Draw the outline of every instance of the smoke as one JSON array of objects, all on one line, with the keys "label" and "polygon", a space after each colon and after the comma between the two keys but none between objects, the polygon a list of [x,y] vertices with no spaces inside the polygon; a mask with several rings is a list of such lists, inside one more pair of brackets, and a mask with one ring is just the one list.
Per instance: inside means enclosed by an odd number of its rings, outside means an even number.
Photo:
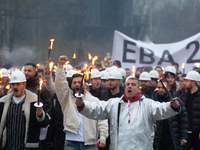
[{"label": "smoke", "polygon": [[13,49],[13,51],[11,52],[8,51],[10,50],[6,47],[5,47],[1,49],[0,48],[1,53],[0,60],[1,60],[0,62],[0,66],[3,67],[4,65],[9,66],[9,65],[22,66],[26,63],[28,62],[32,62],[36,59],[37,55],[34,54],[36,50],[36,47],[33,47],[26,46],[22,47]]}]

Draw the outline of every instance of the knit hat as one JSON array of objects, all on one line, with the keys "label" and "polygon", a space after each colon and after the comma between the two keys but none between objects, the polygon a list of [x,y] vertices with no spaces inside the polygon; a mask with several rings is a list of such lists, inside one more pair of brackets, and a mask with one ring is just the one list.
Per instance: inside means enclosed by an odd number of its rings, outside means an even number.
[{"label": "knit hat", "polygon": [[119,65],[117,66],[121,67],[121,62],[119,60],[115,60],[113,63],[113,65]]}]

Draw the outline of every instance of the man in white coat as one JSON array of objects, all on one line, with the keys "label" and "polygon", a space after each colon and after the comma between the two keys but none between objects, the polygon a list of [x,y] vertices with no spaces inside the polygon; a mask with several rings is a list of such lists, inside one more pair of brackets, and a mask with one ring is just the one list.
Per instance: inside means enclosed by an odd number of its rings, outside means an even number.
[{"label": "man in white coat", "polygon": [[168,118],[177,114],[180,112],[180,105],[178,100],[174,99],[167,103],[163,103],[157,102],[144,96],[140,95],[139,90],[140,85],[138,79],[130,75],[126,80],[125,85],[126,85],[125,92],[121,98],[112,98],[107,101],[100,101],[99,103],[83,101],[83,98],[76,98],[76,104],[80,113],[91,119],[110,119],[110,133],[111,141],[110,150],[153,150],[154,128],[154,121]]}]

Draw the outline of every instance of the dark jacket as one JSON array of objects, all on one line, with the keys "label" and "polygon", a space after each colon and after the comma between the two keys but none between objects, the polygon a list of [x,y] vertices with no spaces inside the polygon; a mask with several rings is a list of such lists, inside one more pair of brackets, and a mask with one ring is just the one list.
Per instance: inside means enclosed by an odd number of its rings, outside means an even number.
[{"label": "dark jacket", "polygon": [[[42,101],[42,102],[44,105],[44,107],[47,113],[49,114],[51,110],[52,104],[50,100],[51,99],[51,95],[50,94],[46,88],[45,83],[43,83],[42,86],[42,88],[40,92],[40,97]],[[26,85],[26,89],[29,90],[34,93],[38,95],[38,88],[39,82],[39,78],[41,78],[38,72],[37,71],[34,77],[35,78],[29,79],[27,80]]]},{"label": "dark jacket", "polygon": [[177,87],[176,80],[172,86],[171,87],[171,91],[172,89],[175,93],[177,91]]},{"label": "dark jacket", "polygon": [[140,92],[144,95],[146,96],[144,97],[151,98],[152,94],[154,91],[154,89],[149,86],[148,90],[143,93],[143,91]]},{"label": "dark jacket", "polygon": [[92,90],[92,86],[88,87],[90,88],[90,92],[93,96],[98,98],[99,100],[101,97],[101,89],[102,91],[101,86],[98,91],[97,91],[93,89]]},{"label": "dark jacket", "polygon": [[[182,139],[186,139],[187,140],[188,135],[187,133],[188,129],[188,125],[187,114],[186,109],[182,101],[179,98],[179,101],[181,105],[181,112],[175,116],[172,117],[165,120],[162,120],[156,121],[156,126],[157,128],[155,134],[154,142],[153,147],[154,145],[154,150],[158,150],[159,149],[164,125],[164,122],[169,124],[166,125],[164,126],[168,128],[173,142],[174,148],[176,150],[181,150],[181,141]],[[155,91],[152,95],[152,99],[156,101],[162,102],[166,102],[170,101],[168,97],[165,97],[166,95],[166,93],[164,97],[163,97],[159,96],[157,91]],[[174,93],[171,89],[170,92],[174,98]],[[165,130],[164,132],[166,132]]]},{"label": "dark jacket", "polygon": [[[26,91],[26,96],[24,104],[24,112],[26,120],[26,124],[25,137],[24,141],[26,149],[27,148],[35,148],[39,147],[39,142],[40,128],[42,127],[46,127],[48,124],[49,120],[45,112],[43,112],[42,118],[36,117],[36,108],[33,104],[37,102],[37,95],[27,90]],[[9,94],[0,99],[0,119],[1,123],[0,128],[0,135],[1,139],[0,140],[2,145],[0,146],[4,146],[6,141],[5,142],[6,137],[6,135],[2,133],[5,129],[6,125],[6,116],[8,108],[10,104],[11,100],[13,96],[13,93],[12,93],[10,94]],[[2,142],[3,140],[4,142]]]},{"label": "dark jacket", "polygon": [[[191,129],[192,127],[192,132],[195,133],[199,134],[200,132],[200,88],[198,88],[198,89],[195,93],[191,94],[190,91],[187,92],[185,97],[182,98],[182,99],[185,103],[185,107],[186,107],[188,114],[188,118],[190,113],[191,113],[191,122],[190,122],[192,126]],[[191,101],[191,104],[192,108],[189,108],[190,103]]]},{"label": "dark jacket", "polygon": [[115,94],[116,95],[112,95],[112,94],[109,88],[107,90],[103,90],[101,91],[101,95],[100,100],[102,100],[106,101],[110,99],[111,98],[121,97],[124,93],[124,91],[123,87],[120,86],[119,89],[120,87],[120,92]]},{"label": "dark jacket", "polygon": [[65,138],[65,132],[62,130],[64,129],[63,124],[63,114],[61,108],[61,106],[57,98],[56,94],[54,94],[54,95],[51,99],[53,106],[52,104],[52,109],[50,114],[51,118],[50,122],[50,126],[48,130],[47,138],[49,138],[46,140],[50,141],[54,141],[54,137],[56,139],[63,140],[64,142]]},{"label": "dark jacket", "polygon": [[[101,92],[101,96],[100,100],[102,100],[106,101],[110,99],[111,98],[121,97],[122,96],[124,92],[124,88],[122,86],[118,87],[120,88],[120,92],[115,94],[116,95],[112,95],[112,94],[109,88],[106,90],[102,90]],[[106,146],[103,148],[99,148],[99,150],[109,150],[110,140],[110,122],[108,119],[109,129],[109,136],[106,140]]]},{"label": "dark jacket", "polygon": [[185,105],[185,101],[183,101],[185,96],[186,96],[186,93],[188,92],[186,92],[182,89],[178,90],[176,93],[176,97],[179,97],[184,103]]}]

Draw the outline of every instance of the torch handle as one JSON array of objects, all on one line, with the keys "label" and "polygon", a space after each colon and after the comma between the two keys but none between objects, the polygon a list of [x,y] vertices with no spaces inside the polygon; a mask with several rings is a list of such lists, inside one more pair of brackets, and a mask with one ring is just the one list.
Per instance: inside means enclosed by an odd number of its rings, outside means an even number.
[{"label": "torch handle", "polygon": [[165,90],[168,95],[171,101],[173,98],[172,96],[166,87],[165,86],[162,80],[160,80],[161,83],[165,89]]},{"label": "torch handle", "polygon": [[84,77],[84,73],[82,79],[81,84],[79,90],[79,97],[81,95],[83,83]]},{"label": "torch handle", "polygon": [[48,54],[48,58],[47,58],[49,61],[51,49],[49,49]]},{"label": "torch handle", "polygon": [[38,90],[38,99],[37,102],[39,106],[40,103],[40,90]]}]

